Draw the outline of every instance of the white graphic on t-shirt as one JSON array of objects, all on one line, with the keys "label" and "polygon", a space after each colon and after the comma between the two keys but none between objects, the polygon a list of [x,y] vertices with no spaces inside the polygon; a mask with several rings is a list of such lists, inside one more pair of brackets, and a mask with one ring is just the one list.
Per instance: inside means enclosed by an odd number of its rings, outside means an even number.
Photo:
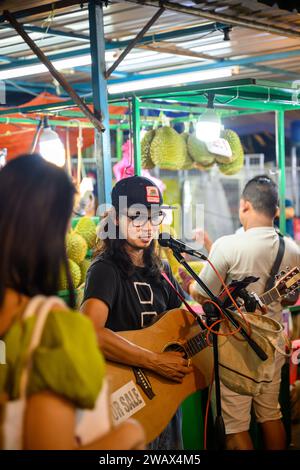
[{"label": "white graphic on t-shirt", "polygon": [[[134,282],[134,286],[138,296],[139,300],[141,304],[149,304],[153,305],[153,292],[150,284],[141,282]],[[139,287],[148,288],[143,290]],[[147,296],[148,292],[146,291],[149,291],[149,297]]]},{"label": "white graphic on t-shirt", "polygon": [[141,327],[148,326],[150,326],[149,325],[153,319],[153,318],[157,316],[157,312],[155,311],[152,311],[148,312],[142,312],[141,315]]},{"label": "white graphic on t-shirt", "polygon": [[[153,305],[154,296],[151,285],[147,283],[139,282],[134,282],[134,287],[136,291],[139,301],[142,305],[146,304]],[[155,311],[144,311],[146,312],[141,312],[141,327],[143,327],[149,324],[149,317],[157,316],[157,312]]]}]

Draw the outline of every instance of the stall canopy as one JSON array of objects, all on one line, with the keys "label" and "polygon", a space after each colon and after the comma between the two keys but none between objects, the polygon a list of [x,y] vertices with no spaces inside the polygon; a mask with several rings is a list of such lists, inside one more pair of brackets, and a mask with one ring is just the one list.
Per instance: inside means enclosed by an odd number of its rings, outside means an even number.
[{"label": "stall canopy", "polygon": [[[19,155],[30,151],[39,120],[44,116],[49,114],[47,110],[47,105],[50,107],[55,103],[61,107],[66,100],[46,92],[39,94],[39,95],[28,102],[21,105],[11,114],[11,108],[0,108],[0,136],[1,140],[0,147],[7,149],[7,154],[8,160],[12,159]],[[80,116],[77,107],[67,109],[74,117],[55,115],[55,110],[51,112],[51,122],[55,124],[56,131],[59,135],[64,144],[66,144],[66,134],[68,128],[70,133],[70,147],[71,155],[75,154],[77,150],[78,124],[81,123],[83,132],[83,148],[93,145],[94,139],[94,129],[91,127],[87,127],[88,124],[86,119]],[[110,115],[114,115],[124,111],[124,107],[116,106],[109,106]],[[28,112],[31,108],[39,110],[36,112]],[[93,105],[89,105],[91,110]]]}]

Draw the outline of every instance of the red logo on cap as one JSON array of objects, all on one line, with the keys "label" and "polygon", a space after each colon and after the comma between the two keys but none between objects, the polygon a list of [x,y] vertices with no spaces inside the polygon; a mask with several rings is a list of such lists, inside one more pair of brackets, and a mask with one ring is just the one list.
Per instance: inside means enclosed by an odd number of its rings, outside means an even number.
[{"label": "red logo on cap", "polygon": [[158,188],[154,186],[146,186],[146,198],[147,202],[152,203],[160,203],[160,197]]}]

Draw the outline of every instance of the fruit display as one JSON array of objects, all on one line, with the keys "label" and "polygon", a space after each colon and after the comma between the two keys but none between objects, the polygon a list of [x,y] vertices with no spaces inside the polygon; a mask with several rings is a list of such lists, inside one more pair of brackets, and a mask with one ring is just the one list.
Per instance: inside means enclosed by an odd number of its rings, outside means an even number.
[{"label": "fruit display", "polygon": [[180,134],[170,126],[164,125],[156,129],[148,130],[141,142],[142,167],[145,169],[152,169],[155,165],[164,170],[186,170],[195,168],[201,171],[209,171],[216,163],[221,173],[225,175],[233,175],[239,172],[243,168],[244,160],[244,151],[239,137],[236,132],[229,129],[222,130],[220,137],[228,142],[233,156],[215,154],[208,150],[207,144],[196,137],[195,134],[191,134],[186,131]]},{"label": "fruit display", "polygon": [[[92,250],[95,246],[97,237],[96,230],[97,230],[96,219],[99,219],[85,216],[72,221],[72,228],[66,237],[66,249],[71,277],[75,290],[76,300],[80,296],[82,297],[83,288],[85,281],[87,272],[91,263]],[[59,290],[58,295],[68,302],[69,295],[68,290],[69,286],[68,285],[66,273],[64,268],[62,268],[60,273],[59,282]],[[77,301],[77,308],[79,305]]]}]

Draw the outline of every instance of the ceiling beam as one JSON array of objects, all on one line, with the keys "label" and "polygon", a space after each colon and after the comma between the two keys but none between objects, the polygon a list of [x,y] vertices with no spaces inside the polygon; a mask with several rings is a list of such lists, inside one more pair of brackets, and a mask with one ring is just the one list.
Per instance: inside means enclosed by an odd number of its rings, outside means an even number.
[{"label": "ceiling beam", "polygon": [[[221,13],[210,12],[206,10],[203,10],[199,7],[185,6],[177,2],[163,1],[163,5],[166,9],[187,14],[193,16],[209,19],[210,20],[224,22],[233,26],[239,26],[256,30],[262,30],[262,31],[286,37],[293,37],[300,38],[300,29],[293,29],[289,24],[289,28],[285,28],[271,24],[268,22],[258,22],[254,20],[240,17],[238,15],[234,16]],[[133,3],[143,4],[157,7],[161,5],[161,0],[144,0],[146,1],[127,0]]]},{"label": "ceiling beam", "polygon": [[[37,15],[45,13],[52,11],[53,7],[57,12],[57,10],[65,8],[76,5],[79,7],[88,1],[72,0],[60,0],[58,1],[52,2],[34,7],[25,9],[20,9],[16,11],[13,8],[13,13],[16,19],[18,19]],[[0,17],[0,23],[6,21],[5,14],[1,14]],[[1,5],[1,12],[8,6]]]},{"label": "ceiling beam", "polygon": [[141,49],[151,50],[151,51],[167,53],[173,55],[187,57],[191,57],[199,59],[212,60],[216,61],[217,60],[224,60],[219,57],[212,56],[204,53],[199,52],[195,52],[185,48],[179,47],[174,44],[166,42],[157,42],[155,41],[150,44],[144,45],[138,45],[137,47]]}]

